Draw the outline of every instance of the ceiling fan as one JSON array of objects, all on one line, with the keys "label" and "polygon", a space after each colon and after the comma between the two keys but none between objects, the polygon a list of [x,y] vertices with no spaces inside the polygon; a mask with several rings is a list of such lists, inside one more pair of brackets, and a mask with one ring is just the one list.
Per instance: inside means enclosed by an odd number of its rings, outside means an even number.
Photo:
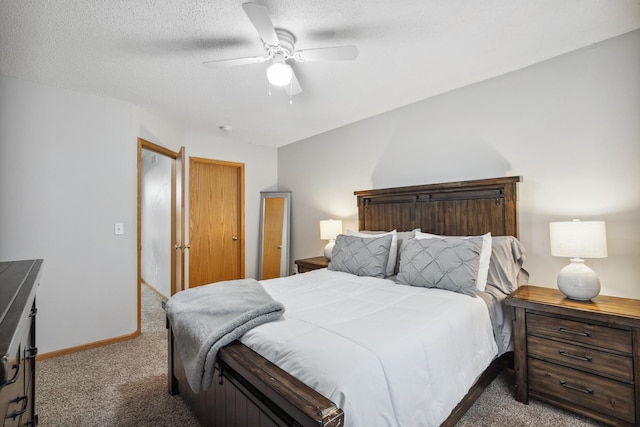
[{"label": "ceiling fan", "polygon": [[359,54],[356,46],[343,46],[298,50],[294,49],[295,39],[292,33],[286,30],[274,27],[265,6],[250,2],[242,4],[242,7],[257,31],[262,41],[267,56],[255,56],[202,62],[206,66],[212,68],[225,67],[266,62],[271,60],[271,64],[267,70],[267,77],[271,85],[283,87],[288,95],[293,95],[300,93],[302,89],[291,66],[287,61],[303,62],[355,60]]}]

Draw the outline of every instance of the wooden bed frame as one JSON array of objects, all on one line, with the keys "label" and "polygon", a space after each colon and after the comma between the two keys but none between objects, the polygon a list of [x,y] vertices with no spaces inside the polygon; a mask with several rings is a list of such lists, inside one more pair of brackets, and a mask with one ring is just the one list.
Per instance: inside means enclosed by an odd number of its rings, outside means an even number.
[{"label": "wooden bed frame", "polygon": [[[204,426],[319,426],[336,427],[344,425],[344,413],[331,401],[237,341],[220,349],[216,365],[214,384],[207,390],[197,394],[192,392],[188,384],[169,322],[167,320],[168,336],[168,386],[170,394],[180,393]],[[494,235],[518,235],[517,183],[522,181],[521,177],[510,177],[362,191],[356,191],[359,219],[359,229],[408,231],[416,228],[436,234],[459,235],[478,235],[490,232]],[[501,370],[511,355],[511,353],[494,360],[441,426],[454,426]]]}]

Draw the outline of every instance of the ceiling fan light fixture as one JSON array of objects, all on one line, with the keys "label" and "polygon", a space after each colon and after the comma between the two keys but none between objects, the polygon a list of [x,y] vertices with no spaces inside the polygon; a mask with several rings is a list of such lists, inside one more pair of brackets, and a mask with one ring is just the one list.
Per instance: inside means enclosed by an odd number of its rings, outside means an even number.
[{"label": "ceiling fan light fixture", "polygon": [[293,74],[293,71],[290,65],[285,63],[275,62],[267,68],[267,76],[268,80],[272,85],[282,87],[280,86],[285,86],[291,82]]}]

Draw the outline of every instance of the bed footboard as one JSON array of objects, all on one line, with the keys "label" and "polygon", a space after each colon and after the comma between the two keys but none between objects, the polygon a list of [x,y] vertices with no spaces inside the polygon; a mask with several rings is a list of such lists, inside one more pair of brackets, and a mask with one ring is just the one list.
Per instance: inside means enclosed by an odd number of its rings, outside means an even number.
[{"label": "bed footboard", "polygon": [[335,406],[331,401],[293,377],[241,343],[236,341],[222,348],[218,354],[213,385],[207,390],[197,393],[193,392],[187,382],[181,359],[174,340],[171,328],[168,324],[168,385],[170,394],[180,394],[194,412],[203,426],[245,426],[249,425],[272,426],[338,427],[343,425],[344,412]]}]

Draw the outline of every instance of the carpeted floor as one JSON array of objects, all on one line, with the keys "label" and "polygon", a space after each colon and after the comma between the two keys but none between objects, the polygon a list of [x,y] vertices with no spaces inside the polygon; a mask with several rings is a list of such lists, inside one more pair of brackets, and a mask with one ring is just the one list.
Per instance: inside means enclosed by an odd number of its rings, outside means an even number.
[{"label": "carpeted floor", "polygon": [[[170,396],[167,391],[167,340],[164,316],[159,296],[143,285],[142,334],[135,339],[39,362],[37,366],[37,387],[36,408],[41,426],[120,426],[125,427],[142,426],[155,427],[166,426],[195,427],[199,425],[192,413],[179,396]],[[508,373],[503,373],[491,384],[458,424],[459,427],[501,426],[534,427],[546,426],[565,427],[599,426],[602,424],[532,400],[529,405],[519,404],[513,397],[513,382]]]},{"label": "carpeted floor", "polygon": [[147,287],[143,286],[142,322],[141,335],[135,339],[39,362],[36,371],[36,410],[39,415],[39,425],[44,427],[51,426],[150,426],[200,426],[195,417],[180,397],[169,395],[167,389],[167,334],[164,315],[159,296]]}]

